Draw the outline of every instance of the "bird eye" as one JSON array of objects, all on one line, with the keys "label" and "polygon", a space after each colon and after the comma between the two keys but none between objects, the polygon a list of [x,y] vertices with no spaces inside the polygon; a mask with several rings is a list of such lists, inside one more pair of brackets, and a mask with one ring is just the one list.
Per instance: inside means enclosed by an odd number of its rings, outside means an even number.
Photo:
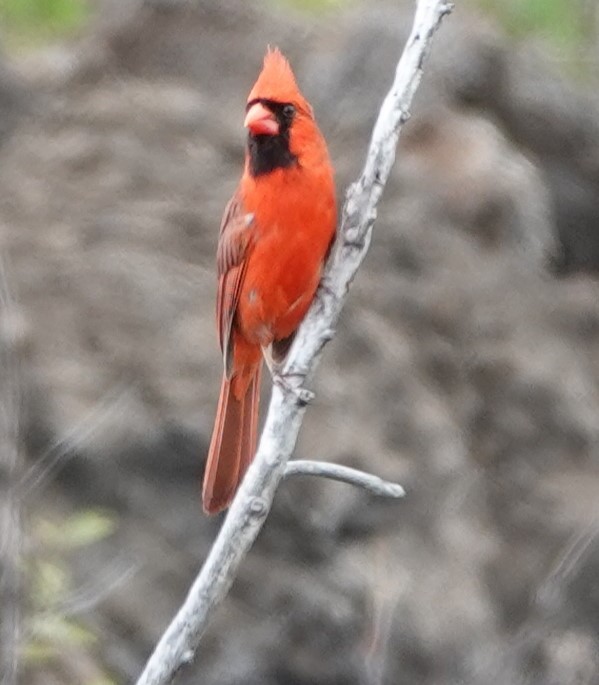
[{"label": "bird eye", "polygon": [[288,104],[283,107],[283,113],[284,117],[290,119],[294,116],[295,112],[295,108],[292,104]]}]

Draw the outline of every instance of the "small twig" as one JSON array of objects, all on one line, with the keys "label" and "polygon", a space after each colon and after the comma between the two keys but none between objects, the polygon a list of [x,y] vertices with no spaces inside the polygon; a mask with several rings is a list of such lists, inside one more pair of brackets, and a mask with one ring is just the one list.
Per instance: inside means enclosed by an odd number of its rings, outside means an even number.
[{"label": "small twig", "polygon": [[287,462],[294,449],[306,407],[300,396],[304,379],[309,379],[316,368],[324,347],[337,323],[350,285],[368,250],[377,207],[394,162],[399,133],[408,116],[414,94],[422,77],[422,67],[430,49],[432,38],[444,15],[451,11],[453,5],[442,0],[418,0],[413,28],[397,68],[393,85],[384,100],[374,129],[364,169],[359,179],[348,190],[337,241],[325,271],[326,288],[321,288],[298,332],[282,373],[289,387],[283,388],[278,384],[273,385],[271,399],[257,453],[245,476],[201,571],[192,586],[181,608],[160,640],[136,685],[162,685],[171,681],[182,666],[192,660],[212,613],[229,591],[241,563],[254,542],[267,516]]},{"label": "small twig", "polygon": [[375,495],[384,497],[399,498],[405,496],[405,490],[400,484],[386,481],[375,475],[345,466],[329,462],[306,460],[291,460],[286,465],[284,474],[285,478],[299,475],[318,476],[342,482],[363,488]]}]

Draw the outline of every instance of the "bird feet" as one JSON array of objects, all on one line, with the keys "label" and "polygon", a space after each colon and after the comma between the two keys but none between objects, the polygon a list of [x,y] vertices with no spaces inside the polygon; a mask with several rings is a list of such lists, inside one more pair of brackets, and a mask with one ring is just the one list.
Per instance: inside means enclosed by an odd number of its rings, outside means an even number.
[{"label": "bird feet", "polygon": [[272,375],[273,384],[278,386],[284,393],[288,393],[293,395],[300,406],[306,406],[313,400],[315,396],[314,392],[302,387],[298,387],[293,383],[289,382],[291,378],[303,378],[303,376],[299,374],[285,374],[275,371]]},{"label": "bird feet", "polygon": [[278,386],[284,393],[293,395],[301,406],[305,406],[311,402],[315,396],[313,392],[302,387],[291,381],[291,379],[300,379],[300,384],[304,379],[303,374],[287,374],[283,373],[284,362],[278,362],[273,359],[269,348],[263,348],[263,357],[271,376],[273,384]]}]

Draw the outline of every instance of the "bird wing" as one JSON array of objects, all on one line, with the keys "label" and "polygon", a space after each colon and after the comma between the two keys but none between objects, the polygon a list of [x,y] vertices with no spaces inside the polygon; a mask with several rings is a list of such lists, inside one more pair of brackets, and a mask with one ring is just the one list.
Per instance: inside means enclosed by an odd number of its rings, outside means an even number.
[{"label": "bird wing", "polygon": [[223,353],[223,359],[226,378],[230,379],[233,360],[232,339],[232,327],[248,262],[247,258],[252,242],[254,219],[253,215],[245,211],[238,189],[226,206],[221,224],[217,252],[218,291],[217,296],[217,326],[220,346]]}]

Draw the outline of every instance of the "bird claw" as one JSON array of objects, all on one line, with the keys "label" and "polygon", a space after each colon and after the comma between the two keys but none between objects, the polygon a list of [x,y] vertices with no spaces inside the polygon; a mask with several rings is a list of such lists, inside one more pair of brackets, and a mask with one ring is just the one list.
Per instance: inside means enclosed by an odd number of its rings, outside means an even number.
[{"label": "bird claw", "polygon": [[305,388],[296,386],[289,382],[289,377],[299,377],[299,374],[286,375],[281,373],[273,373],[273,384],[278,386],[284,393],[288,393],[293,395],[301,406],[306,406],[314,399],[315,393]]}]

